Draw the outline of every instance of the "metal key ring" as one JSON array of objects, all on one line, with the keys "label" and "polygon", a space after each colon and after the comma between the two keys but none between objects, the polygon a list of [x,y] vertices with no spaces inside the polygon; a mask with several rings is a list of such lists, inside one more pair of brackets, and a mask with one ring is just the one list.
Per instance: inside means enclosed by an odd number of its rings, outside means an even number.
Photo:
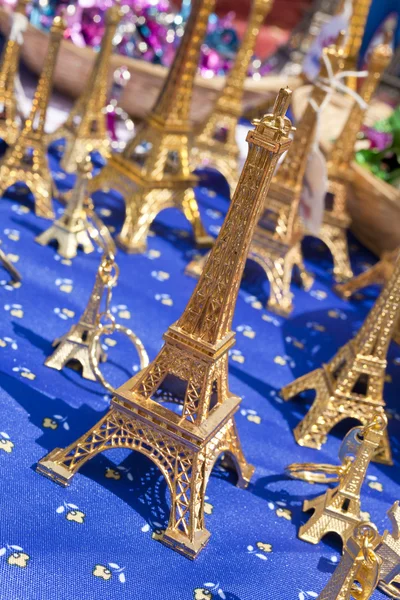
[{"label": "metal key ring", "polygon": [[149,363],[148,355],[142,342],[131,329],[115,322],[111,332],[110,325],[106,324],[99,327],[91,338],[88,345],[90,365],[96,377],[105,388],[112,393],[114,393],[115,389],[104,377],[99,367],[99,362],[97,350],[99,346],[100,339],[103,335],[110,334],[116,331],[126,335],[136,349],[139,357],[140,365],[141,369],[145,368]]},{"label": "metal key ring", "polygon": [[326,484],[338,482],[340,478],[347,469],[349,465],[347,463],[338,466],[334,465],[326,464],[302,463],[293,463],[285,467],[285,471],[291,478],[313,483],[321,483]]}]

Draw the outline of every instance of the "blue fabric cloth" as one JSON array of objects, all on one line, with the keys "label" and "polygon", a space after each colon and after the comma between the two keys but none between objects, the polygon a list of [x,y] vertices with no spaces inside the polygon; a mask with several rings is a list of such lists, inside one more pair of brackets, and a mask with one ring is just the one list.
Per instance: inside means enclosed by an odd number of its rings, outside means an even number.
[{"label": "blue fabric cloth", "polygon": [[[304,245],[307,267],[317,275],[310,293],[295,287],[295,310],[288,320],[274,315],[264,309],[269,288],[261,269],[248,261],[233,320],[238,339],[229,359],[230,389],[244,399],[236,420],[246,457],[257,469],[248,490],[236,489],[234,475],[217,466],[207,488],[206,526],[212,534],[209,543],[194,563],[152,539],[167,525],[169,500],[166,485],[156,467],[140,454],[115,450],[99,455],[85,465],[66,489],[35,473],[36,462],[55,447],[64,447],[91,427],[106,412],[110,398],[98,383],[89,382],[68,367],[59,372],[43,366],[54,339],[63,334],[79,318],[88,300],[100,258],[98,251],[65,262],[52,247],[40,247],[33,239],[50,224],[34,215],[29,193],[9,191],[0,202],[1,238],[23,276],[21,287],[10,287],[6,273],[0,270],[0,432],[0,599],[5,600],[123,600],[218,600],[311,600],[322,590],[340,558],[340,544],[333,536],[314,546],[297,539],[298,527],[308,518],[302,511],[302,501],[323,492],[325,487],[286,479],[283,469],[288,463],[309,461],[337,463],[337,452],[346,427],[337,428],[321,451],[298,447],[291,432],[310,406],[306,399],[284,403],[279,396],[280,387],[328,360],[358,329],[377,294],[375,289],[366,290],[361,299],[346,303],[333,294],[332,259],[320,242],[308,239]],[[182,313],[196,282],[183,274],[186,263],[195,254],[189,226],[180,212],[170,209],[156,219],[145,255],[129,255],[119,252],[120,279],[111,301],[118,321],[131,327],[143,341],[152,360],[161,346],[163,333]],[[391,417],[389,429],[396,466],[371,465],[363,488],[362,505],[382,532],[389,525],[386,512],[399,495],[398,483],[400,415],[398,411],[398,387],[400,380],[400,348],[390,345],[385,396]],[[216,236],[228,207],[225,182],[210,172],[196,193],[207,230]],[[116,386],[132,376],[139,366],[135,352],[121,336],[115,336],[116,345],[108,347],[109,361],[103,371]],[[95,194],[96,209],[108,225],[120,230],[124,212],[122,200],[114,194]],[[373,257],[351,240],[352,262],[356,273],[373,262]],[[56,183],[66,188],[73,182],[59,170],[56,156],[50,157]]]}]

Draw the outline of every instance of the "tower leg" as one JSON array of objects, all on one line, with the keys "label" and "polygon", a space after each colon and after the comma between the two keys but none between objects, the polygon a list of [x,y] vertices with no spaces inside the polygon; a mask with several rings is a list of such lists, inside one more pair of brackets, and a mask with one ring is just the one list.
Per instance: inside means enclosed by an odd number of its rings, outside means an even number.
[{"label": "tower leg", "polygon": [[352,532],[354,524],[346,520],[335,518],[333,514],[325,512],[325,494],[311,500],[306,500],[303,505],[303,511],[315,510],[313,514],[305,524],[300,527],[298,537],[302,540],[317,545],[325,535],[332,532],[338,533],[344,542]]},{"label": "tower leg", "polygon": [[174,194],[174,201],[177,206],[180,207],[186,217],[192,226],[194,239],[197,246],[203,248],[211,247],[214,242],[214,238],[208,235],[204,228],[201,218],[196,198],[192,188],[189,188],[181,192]]},{"label": "tower leg", "polygon": [[318,236],[328,247],[332,255],[334,266],[333,271],[335,279],[339,281],[343,281],[353,277],[353,273],[350,262],[347,239],[346,230],[323,223]]},{"label": "tower leg", "polygon": [[[93,381],[97,379],[90,364],[89,353],[89,346],[90,334],[89,330],[80,327],[74,326],[67,334],[54,343],[56,347],[54,351],[45,361],[45,365],[56,370],[62,370],[70,361],[75,360],[81,365],[83,378]],[[99,344],[97,351],[99,361],[104,362],[106,357]]]},{"label": "tower leg", "polygon": [[300,281],[300,283],[304,290],[306,291],[310,290],[314,282],[314,276],[306,270],[301,252],[299,252],[299,255],[296,260],[296,264],[298,269],[298,274]]},{"label": "tower leg", "polygon": [[205,466],[206,462],[204,453],[200,452],[196,454],[189,454],[183,457],[177,457],[175,465],[173,487],[171,497],[171,509],[169,523],[160,541],[169,547],[191,559],[195,558],[208,541],[210,534],[205,527],[204,520],[204,501],[206,482]]},{"label": "tower leg", "polygon": [[28,184],[35,199],[35,214],[40,217],[50,219],[54,219],[54,213],[52,203],[53,186],[50,172],[48,172],[48,176],[35,179],[34,183]]},{"label": "tower leg", "polygon": [[373,284],[384,284],[386,280],[385,277],[385,270],[381,263],[379,262],[371,268],[346,282],[341,284],[337,284],[334,289],[337,294],[343,298],[349,298],[357,291]]},{"label": "tower leg", "polygon": [[170,190],[152,190],[141,193],[137,192],[130,196],[125,198],[126,202],[126,214],[122,229],[117,238],[118,243],[126,252],[135,253],[141,253],[145,252],[147,245],[147,239],[151,225],[158,213],[167,208],[173,206],[172,193]]}]

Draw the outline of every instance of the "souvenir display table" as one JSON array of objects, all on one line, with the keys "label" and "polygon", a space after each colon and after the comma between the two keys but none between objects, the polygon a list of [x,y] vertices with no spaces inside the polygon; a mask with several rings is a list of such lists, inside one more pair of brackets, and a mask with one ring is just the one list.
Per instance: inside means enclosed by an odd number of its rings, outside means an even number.
[{"label": "souvenir display table", "polygon": [[[244,397],[237,421],[245,456],[257,469],[247,490],[235,488],[236,476],[220,466],[213,470],[207,490],[206,525],[212,536],[202,554],[192,562],[157,542],[157,535],[167,526],[169,494],[164,479],[152,462],[137,452],[115,450],[100,454],[82,468],[69,488],[62,488],[35,473],[36,462],[56,446],[64,447],[88,430],[108,408],[110,397],[98,383],[91,383],[69,367],[59,372],[43,366],[54,339],[63,334],[85,309],[99,262],[100,254],[79,255],[72,261],[62,259],[53,247],[40,247],[33,238],[46,228],[48,222],[35,216],[30,195],[22,188],[8,192],[0,203],[2,245],[20,271],[24,280],[19,287],[10,285],[8,274],[1,270],[0,391],[0,512],[0,597],[6,600],[72,600],[78,598],[205,600],[223,598],[230,600],[308,600],[317,596],[331,576],[340,558],[339,540],[332,536],[314,546],[297,539],[298,526],[307,519],[302,510],[303,500],[320,494],[327,488],[288,479],[283,470],[291,462],[337,463],[337,452],[347,426],[336,428],[321,451],[297,446],[291,431],[308,410],[309,398],[286,403],[279,396],[280,387],[327,361],[358,330],[378,292],[368,287],[359,299],[347,303],[332,293],[331,257],[320,243],[309,238],[304,243],[307,268],[317,275],[309,293],[297,288],[295,310],[287,320],[265,310],[268,284],[255,263],[247,262],[234,319],[237,342],[229,357],[229,381],[232,392]],[[160,348],[163,331],[179,317],[196,284],[183,270],[194,253],[189,225],[177,210],[163,211],[155,221],[145,255],[128,255],[119,251],[120,281],[114,293],[112,307],[120,322],[131,326],[144,343],[151,360]],[[400,382],[400,349],[393,342],[389,352],[385,389],[394,467],[371,463],[362,492],[362,506],[381,531],[391,526],[385,513],[399,496],[399,453],[400,419],[397,390]],[[208,171],[204,184],[195,190],[207,231],[215,237],[229,205],[225,181]],[[122,336],[115,335],[107,347],[110,363],[101,368],[116,386],[139,369],[137,355]],[[96,209],[107,224],[119,231],[123,218],[123,204],[116,194],[95,194]],[[358,273],[376,260],[352,238],[350,244],[353,268]],[[61,190],[71,186],[73,178],[60,171],[54,151],[50,158],[53,176]],[[385,598],[378,590],[373,598]]]}]

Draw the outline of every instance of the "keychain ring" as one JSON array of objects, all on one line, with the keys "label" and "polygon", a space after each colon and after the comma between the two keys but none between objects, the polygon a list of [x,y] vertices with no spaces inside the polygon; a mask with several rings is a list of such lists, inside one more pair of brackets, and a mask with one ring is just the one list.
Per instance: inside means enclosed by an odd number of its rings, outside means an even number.
[{"label": "keychain ring", "polygon": [[298,463],[293,463],[285,467],[285,471],[291,478],[305,481],[311,483],[322,483],[327,484],[339,481],[340,474],[339,469],[342,467],[328,464]]},{"label": "keychain ring", "polygon": [[[110,335],[110,325],[106,324],[99,327],[91,338],[89,345],[89,361],[94,373],[96,377],[105,388],[112,393],[114,393],[115,389],[105,378],[100,370],[97,350],[101,337],[106,334]],[[149,363],[148,355],[142,342],[131,329],[115,322],[113,329],[113,332],[117,331],[126,335],[127,336],[138,353],[141,369],[145,368]]]}]

